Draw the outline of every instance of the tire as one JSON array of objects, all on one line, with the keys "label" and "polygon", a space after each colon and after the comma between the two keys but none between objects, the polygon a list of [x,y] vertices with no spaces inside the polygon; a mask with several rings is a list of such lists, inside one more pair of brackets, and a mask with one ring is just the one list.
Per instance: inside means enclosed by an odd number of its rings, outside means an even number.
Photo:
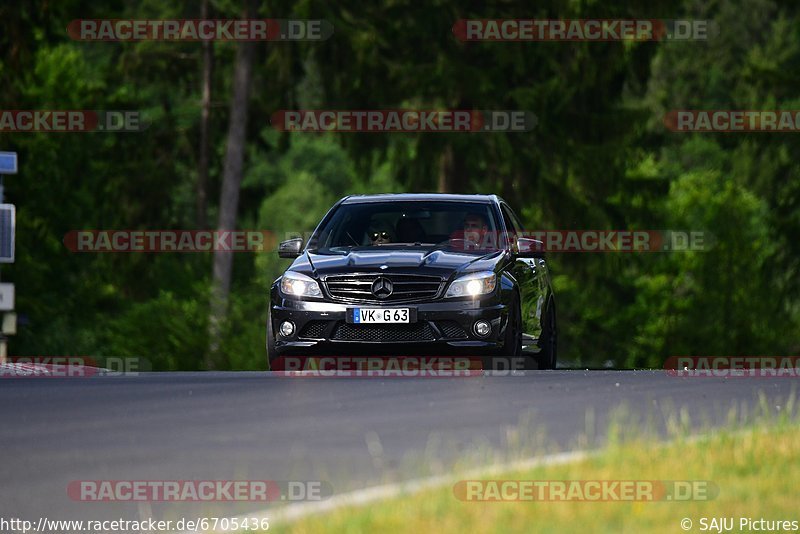
[{"label": "tire", "polygon": [[547,369],[551,370],[556,368],[557,360],[557,330],[555,305],[553,299],[551,298],[548,305],[542,328],[542,333],[539,345],[540,351],[536,358],[539,369]]},{"label": "tire", "polygon": [[484,370],[495,370],[498,359],[508,359],[499,369],[514,369],[513,360],[522,357],[522,323],[519,296],[515,293],[509,305],[509,314],[503,340],[503,347],[493,355],[484,358]]},{"label": "tire", "polygon": [[267,369],[272,371],[272,361],[278,357],[277,350],[275,344],[275,339],[271,317],[271,312],[268,311],[268,314],[266,328],[266,341],[267,363]]}]

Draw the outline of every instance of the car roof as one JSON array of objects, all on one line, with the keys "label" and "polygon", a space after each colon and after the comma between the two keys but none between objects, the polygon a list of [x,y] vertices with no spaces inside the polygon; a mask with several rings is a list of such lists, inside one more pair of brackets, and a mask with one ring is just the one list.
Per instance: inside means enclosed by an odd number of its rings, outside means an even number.
[{"label": "car roof", "polygon": [[358,195],[349,196],[342,199],[342,204],[351,204],[392,201],[436,201],[459,202],[490,203],[498,202],[499,198],[495,195],[462,194],[440,193],[388,193],[386,194]]}]

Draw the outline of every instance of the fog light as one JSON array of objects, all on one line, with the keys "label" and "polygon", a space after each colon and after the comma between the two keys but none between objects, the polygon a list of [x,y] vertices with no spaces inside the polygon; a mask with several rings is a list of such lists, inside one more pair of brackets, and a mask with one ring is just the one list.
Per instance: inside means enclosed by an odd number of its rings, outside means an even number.
[{"label": "fog light", "polygon": [[474,323],[473,329],[476,335],[483,337],[487,336],[491,331],[491,325],[486,321],[481,320]]},{"label": "fog light", "polygon": [[287,337],[291,336],[294,332],[295,328],[294,324],[290,321],[283,321],[280,326],[280,332],[282,336]]}]

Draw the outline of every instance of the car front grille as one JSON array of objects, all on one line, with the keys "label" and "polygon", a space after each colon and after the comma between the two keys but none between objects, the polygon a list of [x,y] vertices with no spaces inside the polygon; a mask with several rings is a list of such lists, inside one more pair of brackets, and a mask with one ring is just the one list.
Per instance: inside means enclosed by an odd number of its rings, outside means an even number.
[{"label": "car front grille", "polygon": [[355,325],[341,322],[336,328],[331,339],[341,341],[382,342],[397,342],[430,341],[435,339],[434,331],[427,321],[409,324],[383,324]]},{"label": "car front grille", "polygon": [[[443,284],[442,279],[436,276],[409,274],[378,274],[348,275],[334,275],[326,277],[325,282],[328,291],[333,299],[348,302],[383,303],[414,302],[428,300],[436,297],[439,293]],[[389,281],[393,287],[391,294],[384,298],[378,298],[372,291],[373,284],[379,277]]]}]

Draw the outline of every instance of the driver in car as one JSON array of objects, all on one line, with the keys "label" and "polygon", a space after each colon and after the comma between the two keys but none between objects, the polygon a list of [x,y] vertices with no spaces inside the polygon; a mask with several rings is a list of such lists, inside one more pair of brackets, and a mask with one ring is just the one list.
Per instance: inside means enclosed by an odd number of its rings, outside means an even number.
[{"label": "driver in car", "polygon": [[482,215],[478,213],[470,213],[466,215],[463,224],[463,238],[465,241],[465,246],[484,248],[487,244],[484,240],[488,232],[488,227],[486,221]]},{"label": "driver in car", "polygon": [[467,214],[462,221],[460,228],[456,229],[450,236],[450,246],[467,250],[473,250],[487,247],[487,243],[484,243],[489,233],[485,217],[479,213],[472,212]]}]

